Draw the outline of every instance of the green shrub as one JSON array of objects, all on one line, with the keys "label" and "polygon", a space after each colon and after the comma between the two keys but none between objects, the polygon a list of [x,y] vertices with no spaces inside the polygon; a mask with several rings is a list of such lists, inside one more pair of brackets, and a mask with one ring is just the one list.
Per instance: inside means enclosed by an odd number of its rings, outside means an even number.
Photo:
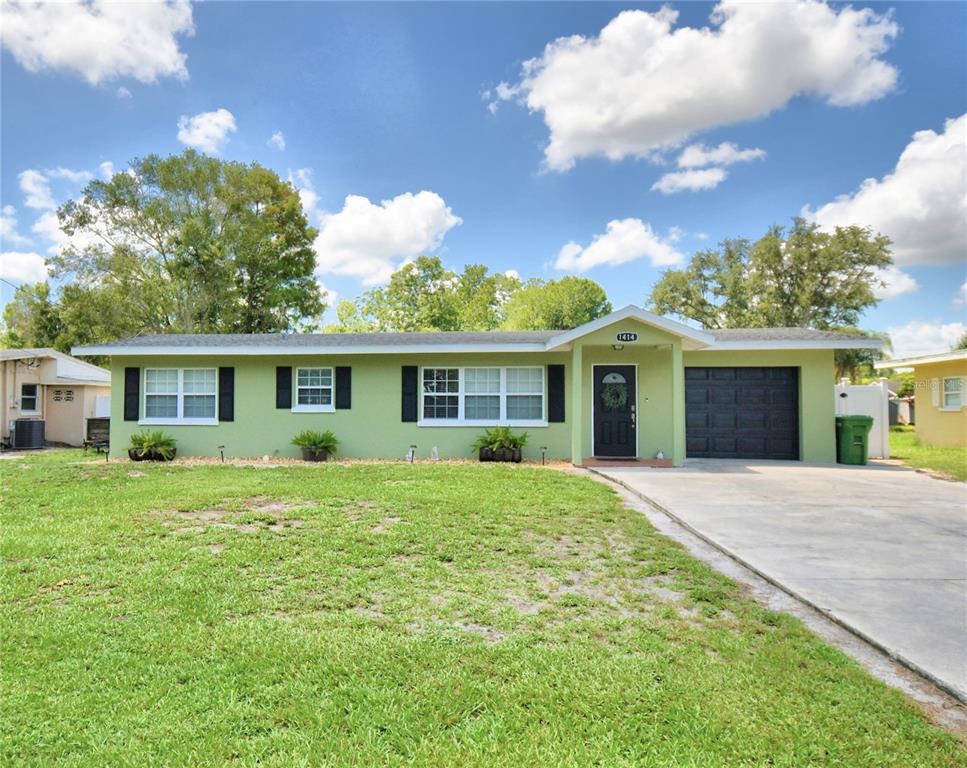
[{"label": "green shrub", "polygon": [[135,450],[140,458],[150,457],[153,453],[168,462],[174,457],[176,442],[175,438],[160,430],[152,432],[145,431],[131,435],[129,450]]},{"label": "green shrub", "polygon": [[335,453],[339,441],[331,430],[327,430],[322,432],[307,430],[300,433],[293,438],[292,443],[301,448],[309,450],[315,453],[320,453],[325,451],[331,454]]},{"label": "green shrub", "polygon": [[475,440],[472,446],[472,451],[478,451],[483,448],[488,448],[495,451],[500,450],[515,450],[523,447],[527,442],[528,436],[526,432],[516,436],[510,427],[504,426],[498,426],[487,430]]}]

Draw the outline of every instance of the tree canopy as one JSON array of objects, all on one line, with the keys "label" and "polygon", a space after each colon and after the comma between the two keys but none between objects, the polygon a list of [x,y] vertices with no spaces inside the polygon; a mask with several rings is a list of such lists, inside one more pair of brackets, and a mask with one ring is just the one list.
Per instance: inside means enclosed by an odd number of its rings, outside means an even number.
[{"label": "tree canopy", "polygon": [[746,239],[726,240],[718,248],[697,252],[685,268],[666,271],[652,290],[648,303],[660,314],[673,314],[699,322],[706,328],[754,327],[810,327],[824,329],[855,327],[864,311],[877,303],[875,289],[883,285],[881,270],[892,264],[889,239],[859,226],[836,228],[833,233],[822,232],[816,224],[797,217],[788,231],[776,225],[754,244]]},{"label": "tree canopy", "polygon": [[328,329],[334,331],[465,331],[503,329],[511,330],[572,328],[609,312],[611,308],[603,289],[595,282],[584,278],[566,277],[556,281],[529,280],[525,284],[517,276],[489,272],[485,265],[470,264],[460,273],[447,269],[438,257],[422,256],[393,273],[388,285],[368,291],[354,301],[342,300],[336,308],[337,323]]},{"label": "tree canopy", "polygon": [[163,158],[153,154],[133,162],[129,172],[116,173],[109,181],[91,180],[78,200],[69,201],[57,211],[61,227],[74,243],[48,261],[54,278],[67,278],[94,303],[117,302],[133,317],[138,332],[273,332],[292,328],[301,322],[317,322],[325,306],[313,273],[316,258],[311,245],[317,232],[307,224],[296,189],[263,166],[221,160],[189,150],[180,155]]}]

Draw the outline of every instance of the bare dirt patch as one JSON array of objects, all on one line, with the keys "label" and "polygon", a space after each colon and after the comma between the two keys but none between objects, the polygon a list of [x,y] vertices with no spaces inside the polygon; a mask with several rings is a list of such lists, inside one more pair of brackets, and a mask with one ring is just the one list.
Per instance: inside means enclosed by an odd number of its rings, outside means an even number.
[{"label": "bare dirt patch", "polygon": [[208,526],[233,530],[243,533],[256,533],[263,530],[281,533],[289,529],[301,527],[305,521],[297,518],[286,517],[287,513],[298,506],[290,503],[264,497],[254,497],[242,501],[235,510],[227,506],[197,510],[177,510],[164,514],[166,524],[174,527],[176,533],[202,533]]},{"label": "bare dirt patch", "polygon": [[400,517],[386,517],[382,519],[383,520],[371,529],[371,533],[378,534],[383,534],[387,532],[390,526],[400,523],[402,521]]}]

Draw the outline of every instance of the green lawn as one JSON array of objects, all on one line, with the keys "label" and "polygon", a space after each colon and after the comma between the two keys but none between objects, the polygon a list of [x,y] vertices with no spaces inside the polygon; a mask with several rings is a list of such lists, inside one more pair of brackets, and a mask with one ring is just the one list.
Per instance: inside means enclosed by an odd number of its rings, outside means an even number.
[{"label": "green lawn", "polygon": [[929,724],[914,706],[787,616],[766,610],[622,505],[609,489],[590,480],[546,469],[495,465],[362,464],[255,468],[88,462],[78,451],[2,461],[2,647],[0,764],[62,765],[459,766],[844,766],[966,766],[967,753],[956,739]]},{"label": "green lawn", "polygon": [[956,480],[967,481],[967,448],[941,448],[921,444],[916,435],[914,427],[891,427],[890,442],[890,452],[891,458],[902,460],[904,464],[915,468],[927,470]]}]

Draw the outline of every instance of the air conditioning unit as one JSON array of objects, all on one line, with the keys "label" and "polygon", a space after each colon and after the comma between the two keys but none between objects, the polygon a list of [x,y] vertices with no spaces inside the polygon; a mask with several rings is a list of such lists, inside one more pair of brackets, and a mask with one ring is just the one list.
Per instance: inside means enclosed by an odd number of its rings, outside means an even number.
[{"label": "air conditioning unit", "polygon": [[38,449],[44,447],[45,437],[45,421],[38,419],[16,419],[11,430],[12,444],[13,449]]}]

